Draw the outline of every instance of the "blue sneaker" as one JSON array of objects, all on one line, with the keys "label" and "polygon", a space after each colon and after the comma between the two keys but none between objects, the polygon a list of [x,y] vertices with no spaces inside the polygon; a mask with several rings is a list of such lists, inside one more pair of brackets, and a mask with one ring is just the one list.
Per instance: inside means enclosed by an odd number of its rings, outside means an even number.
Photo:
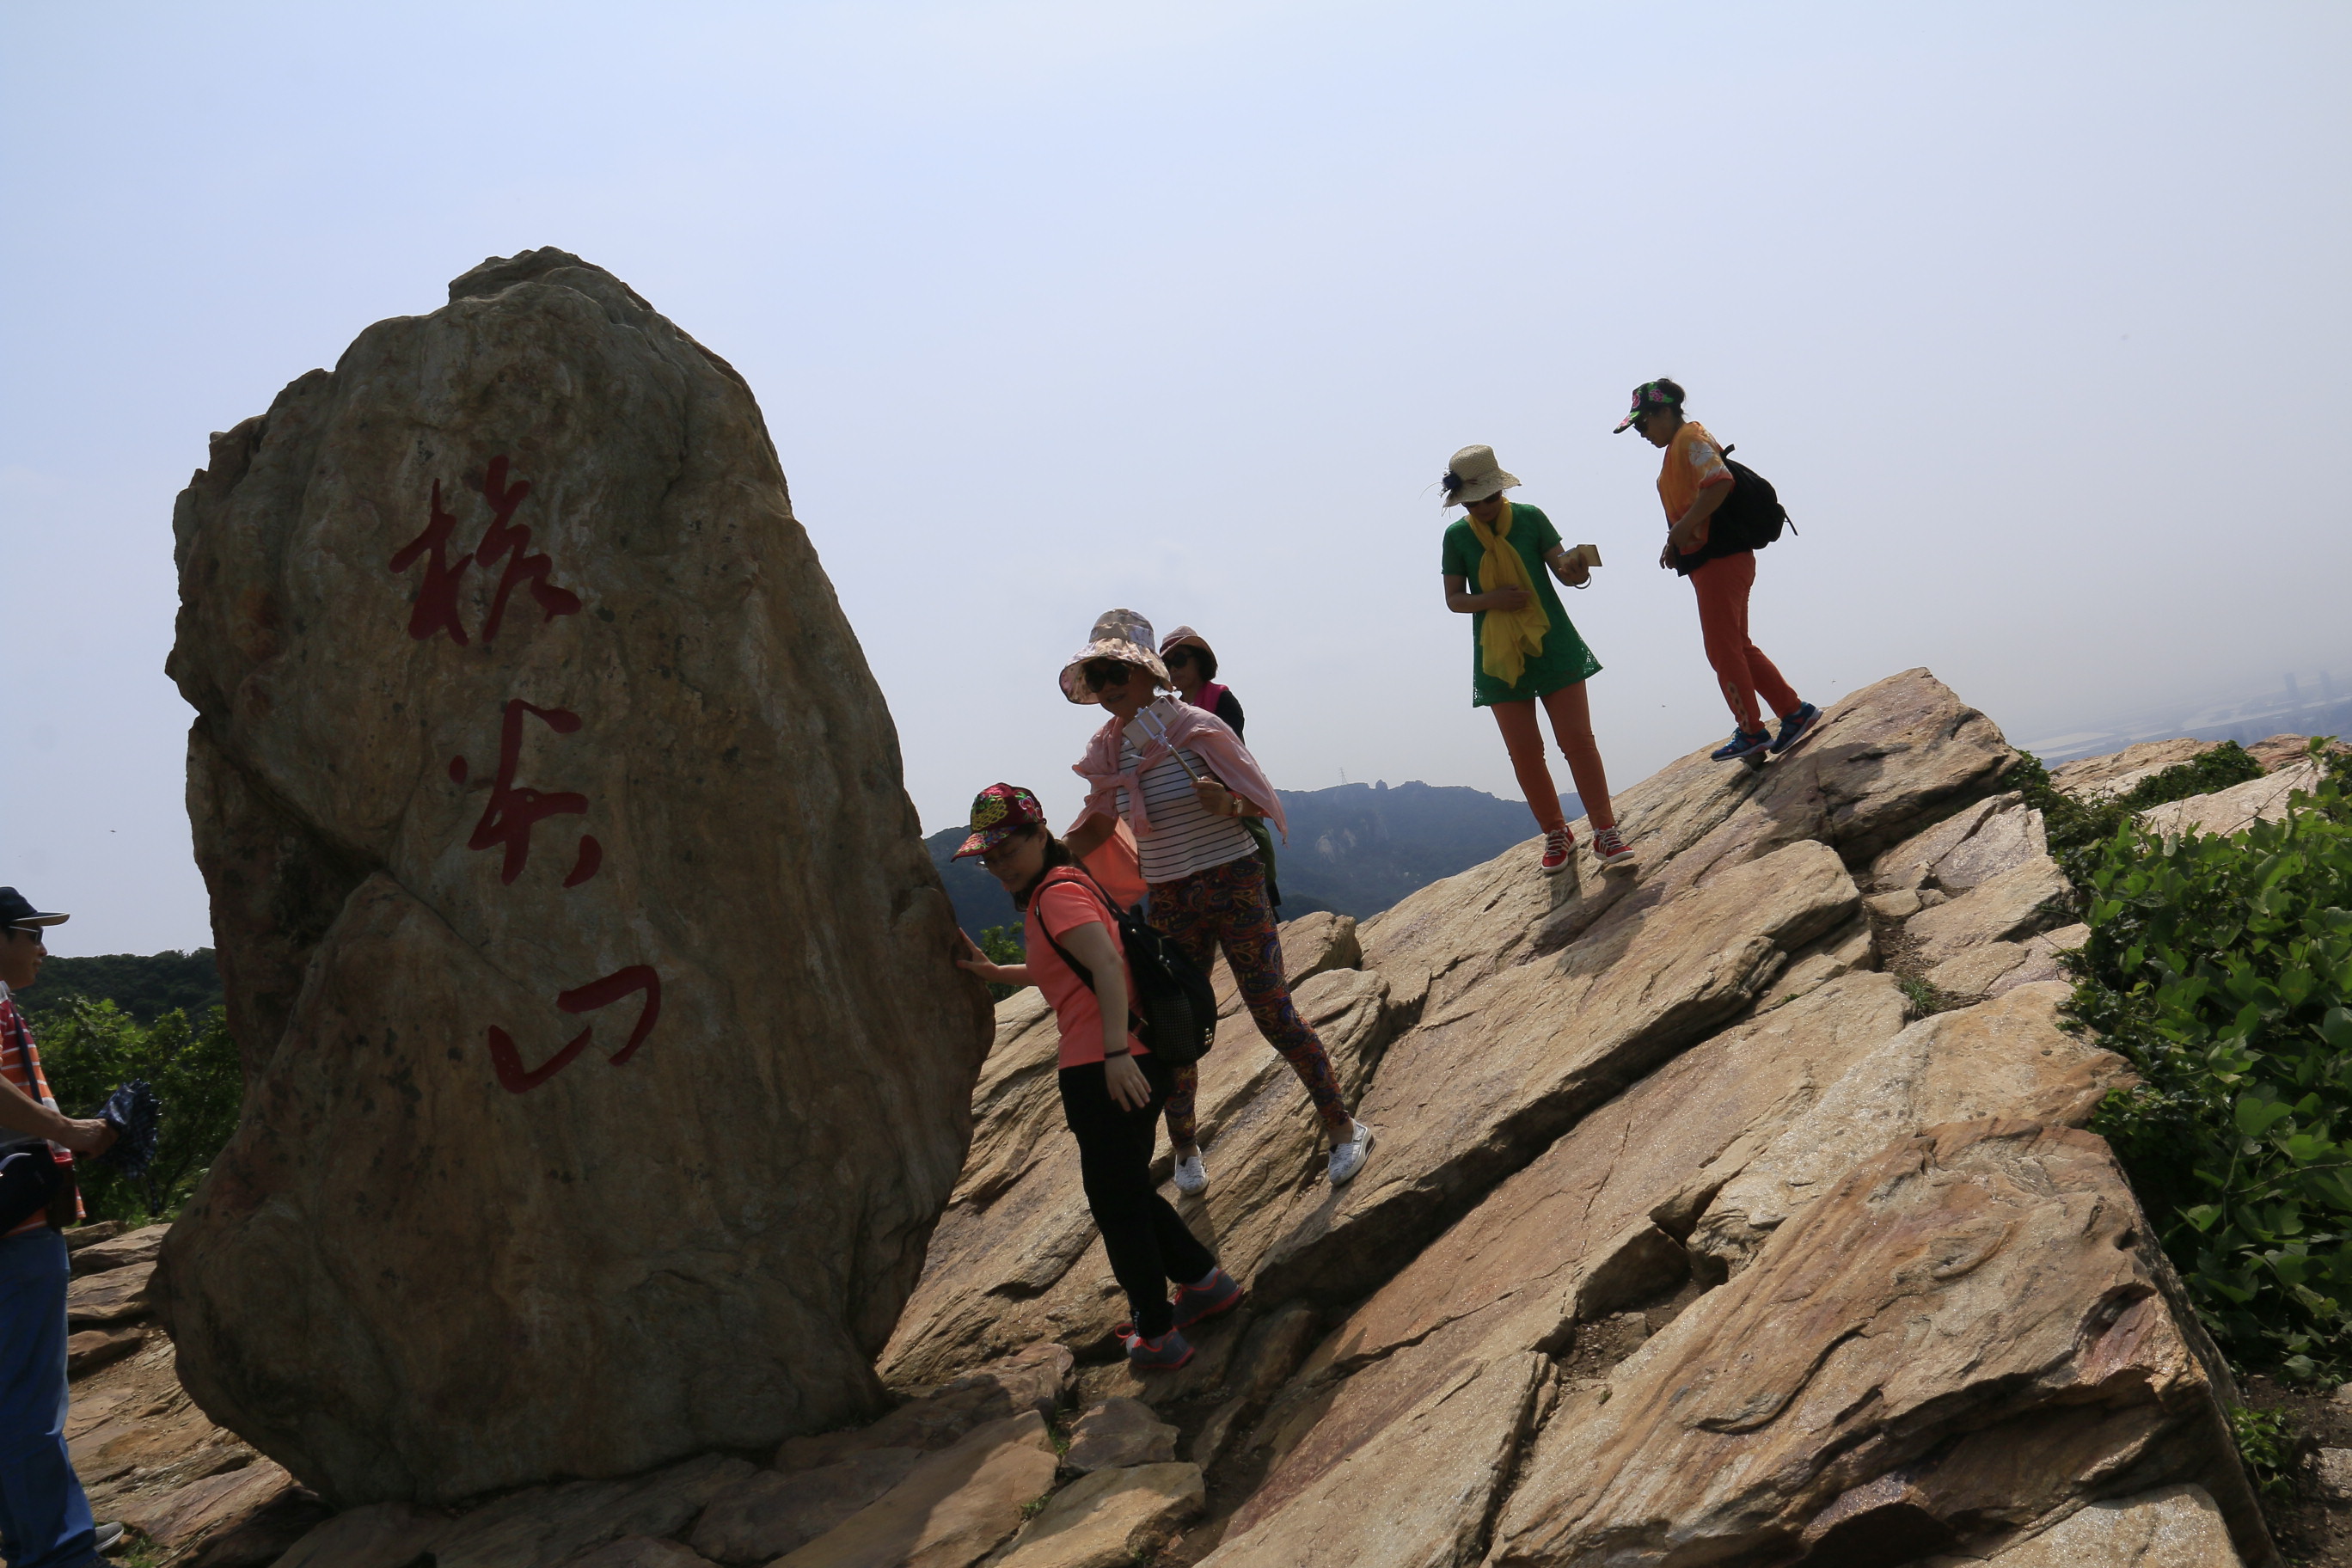
[{"label": "blue sneaker", "polygon": [[1811,702],[1805,702],[1782,720],[1778,736],[1770,742],[1769,751],[1776,755],[1788,751],[1822,718],[1821,710]]},{"label": "blue sneaker", "polygon": [[1221,1268],[1216,1268],[1201,1285],[1178,1284],[1172,1301],[1173,1327],[1182,1331],[1202,1321],[1227,1311],[1240,1304],[1244,1296],[1243,1289]]},{"label": "blue sneaker", "polygon": [[1172,1328],[1156,1340],[1146,1339],[1129,1327],[1129,1331],[1124,1336],[1127,1358],[1131,1368],[1139,1373],[1173,1371],[1182,1367],[1192,1358],[1193,1349],[1180,1331]]},{"label": "blue sneaker", "polygon": [[1711,753],[1711,759],[1718,762],[1746,759],[1768,751],[1771,747],[1772,738],[1770,731],[1763,730],[1752,732],[1737,730],[1729,742]]}]

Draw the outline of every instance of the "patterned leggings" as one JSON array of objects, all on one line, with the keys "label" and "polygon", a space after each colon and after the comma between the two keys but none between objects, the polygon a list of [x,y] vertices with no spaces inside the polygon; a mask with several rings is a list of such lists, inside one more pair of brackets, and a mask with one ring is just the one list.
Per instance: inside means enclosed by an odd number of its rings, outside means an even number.
[{"label": "patterned leggings", "polygon": [[[1285,983],[1280,940],[1267,899],[1263,865],[1253,854],[1173,881],[1150,885],[1150,922],[1207,973],[1221,947],[1261,1035],[1291,1067],[1305,1086],[1319,1117],[1335,1140],[1344,1140],[1352,1131],[1352,1121],[1323,1045],[1297,1013]],[[1166,1106],[1166,1122],[1172,1143],[1181,1149],[1197,1142],[1196,1102],[1198,1065],[1176,1069]]]}]

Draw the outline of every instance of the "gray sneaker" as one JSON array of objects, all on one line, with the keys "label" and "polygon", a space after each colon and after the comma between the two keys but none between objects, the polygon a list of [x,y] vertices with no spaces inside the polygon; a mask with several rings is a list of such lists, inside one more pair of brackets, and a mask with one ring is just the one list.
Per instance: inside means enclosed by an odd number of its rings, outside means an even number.
[{"label": "gray sneaker", "polygon": [[1375,1137],[1374,1128],[1358,1120],[1353,1121],[1351,1137],[1332,1146],[1328,1159],[1328,1180],[1332,1186],[1341,1185],[1351,1180],[1363,1167]]},{"label": "gray sneaker", "polygon": [[124,1545],[125,1527],[119,1521],[98,1522],[95,1527],[94,1549],[101,1554],[111,1554]]},{"label": "gray sneaker", "polygon": [[1196,1194],[1203,1191],[1208,1184],[1208,1177],[1201,1151],[1196,1147],[1188,1154],[1179,1156],[1173,1164],[1172,1180],[1179,1192],[1188,1195]]}]

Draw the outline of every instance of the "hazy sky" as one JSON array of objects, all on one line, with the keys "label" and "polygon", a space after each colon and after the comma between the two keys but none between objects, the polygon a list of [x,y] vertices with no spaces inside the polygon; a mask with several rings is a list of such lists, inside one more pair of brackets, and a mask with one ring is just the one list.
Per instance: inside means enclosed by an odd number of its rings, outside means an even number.
[{"label": "hazy sky", "polygon": [[5,407],[0,407],[1,879],[76,914],[57,952],[153,951],[211,940],[181,799],[186,709],[162,673],[176,602],[168,519],[206,443],[383,316],[427,311],[483,257],[553,244],[608,268],[744,373],[759,395],[807,526],[892,707],[924,826],[948,826],[992,779],[1029,783],[1066,816],[1088,719],[1052,682],[1099,609],[1120,604],[1210,635],[1279,785],[1415,778],[1517,794],[1490,718],[1468,707],[1469,624],[1440,603],[1436,478],[1457,446],[1488,441],[1571,542],[1597,542],[1610,564],[1569,609],[1606,668],[1591,684],[1600,743],[1620,784],[1726,731],[1685,584],[1657,570],[1656,453],[1611,428],[1637,381],[1673,374],[1709,427],[1777,482],[1802,532],[1760,556],[1755,637],[1816,700],[1924,663],[2025,742],[2160,701],[2326,668],[2352,686],[2352,508],[2344,481],[2352,364],[2352,9],[2336,1],[2233,5],[897,4],[34,5],[0,7]]}]

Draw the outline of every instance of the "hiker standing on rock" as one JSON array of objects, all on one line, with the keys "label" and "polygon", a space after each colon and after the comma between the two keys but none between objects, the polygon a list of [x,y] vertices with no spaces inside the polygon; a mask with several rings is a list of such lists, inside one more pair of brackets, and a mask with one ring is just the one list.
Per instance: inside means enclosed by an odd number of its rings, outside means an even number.
[{"label": "hiker standing on rock", "polygon": [[[1026,961],[1014,966],[992,963],[966,937],[959,964],[987,981],[1018,986],[1035,984],[1055,1009],[1059,1032],[1058,1084],[1066,1123],[1078,1143],[1084,1190],[1116,1276],[1130,1302],[1131,1321],[1120,1329],[1129,1363],[1139,1371],[1174,1370],[1192,1356],[1182,1329],[1236,1306],[1243,1293],[1156,1189],[1150,1172],[1159,1117],[1172,1087],[1172,1076],[1129,1027],[1133,984],[1115,916],[1067,844],[1047,831],[1042,808],[1030,790],[999,783],[975,797],[968,837],[954,858],[977,858],[1024,910]],[[1086,967],[1084,978],[1062,957],[1062,950]],[[1171,1280],[1178,1287],[1172,1302],[1162,1294]]]},{"label": "hiker standing on rock", "polygon": [[41,931],[69,917],[38,910],[13,887],[0,888],[0,1546],[12,1568],[87,1568],[124,1533],[121,1523],[97,1524],[70,1460],[63,1429],[68,1405],[68,1249],[60,1231],[79,1217],[79,1200],[70,1182],[71,1152],[97,1155],[114,1142],[116,1130],[103,1119],[76,1120],[60,1115],[48,1091],[37,1047],[12,994],[35,983],[47,955]]},{"label": "hiker standing on rock", "polygon": [[[1769,658],[1748,639],[1748,601],[1757,565],[1754,549],[1725,540],[1710,542],[1710,519],[1732,494],[1736,483],[1722,449],[1703,426],[1684,417],[1685,390],[1670,379],[1659,379],[1634,389],[1632,409],[1614,430],[1638,426],[1645,438],[1666,452],[1656,485],[1671,528],[1659,563],[1688,576],[1696,592],[1706,653],[1736,721],[1735,734],[1710,755],[1717,761],[1742,760],[1787,751],[1821,719],[1820,710],[1799,698]],[[1777,737],[1763,724],[1759,707],[1759,694],[1781,722]]]},{"label": "hiker standing on rock", "polygon": [[[1349,1114],[1325,1047],[1297,1012],[1286,984],[1281,946],[1256,841],[1242,824],[1246,816],[1266,816],[1278,830],[1285,820],[1276,792],[1237,735],[1214,715],[1183,702],[1154,699],[1171,681],[1148,621],[1129,609],[1113,609],[1097,618],[1087,645],[1066,664],[1059,681],[1071,703],[1097,703],[1110,713],[1075,767],[1090,789],[1068,843],[1083,858],[1111,834],[1121,818],[1132,828],[1150,897],[1150,921],[1208,973],[1221,948],[1260,1033],[1300,1077],[1331,1143],[1326,1177],[1335,1186],[1354,1178],[1368,1156],[1374,1131]],[[1189,1194],[1204,1189],[1208,1178],[1196,1135],[1197,1064],[1178,1071],[1169,1110],[1177,1186]]]},{"label": "hiker standing on rock", "polygon": [[1444,598],[1449,610],[1473,616],[1473,705],[1493,710],[1527,802],[1545,837],[1539,868],[1549,876],[1567,867],[1574,844],[1548,764],[1535,708],[1541,701],[1593,830],[1593,851],[1606,869],[1631,868],[1633,857],[1616,825],[1602,762],[1591,732],[1585,680],[1601,668],[1568,618],[1550,577],[1578,587],[1590,581],[1591,566],[1564,547],[1556,529],[1541,510],[1503,499],[1520,480],[1500,468],[1490,447],[1466,447],[1454,454],[1444,477],[1444,507],[1464,506],[1468,515],[1447,527],[1443,546]]}]

